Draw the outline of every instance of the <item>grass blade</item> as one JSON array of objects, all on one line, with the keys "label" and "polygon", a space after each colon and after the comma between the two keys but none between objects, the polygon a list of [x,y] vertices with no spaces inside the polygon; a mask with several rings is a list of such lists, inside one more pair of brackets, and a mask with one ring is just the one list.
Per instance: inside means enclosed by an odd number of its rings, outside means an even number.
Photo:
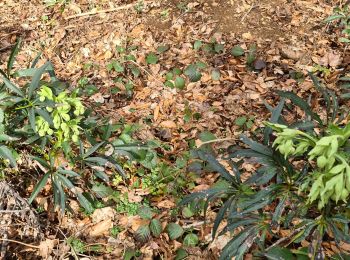
[{"label": "grass blade", "polygon": [[20,49],[20,46],[22,42],[22,38],[18,38],[17,42],[16,42],[15,46],[12,50],[7,64],[7,75],[9,76],[13,67],[14,62],[17,55]]}]

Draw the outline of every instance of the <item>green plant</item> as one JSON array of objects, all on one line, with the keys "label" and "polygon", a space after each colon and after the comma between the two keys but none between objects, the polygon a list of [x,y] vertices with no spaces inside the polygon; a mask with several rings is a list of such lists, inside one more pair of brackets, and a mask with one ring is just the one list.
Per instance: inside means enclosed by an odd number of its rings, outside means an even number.
[{"label": "green plant", "polygon": [[[293,259],[294,254],[308,255],[311,259],[320,259],[323,254],[323,241],[333,240],[340,249],[340,242],[350,243],[348,226],[349,222],[349,169],[349,125],[343,126],[339,125],[338,110],[338,100],[334,93],[323,86],[313,75],[309,74],[319,92],[323,97],[326,113],[322,117],[315,113],[305,101],[294,93],[277,91],[282,101],[275,107],[267,106],[272,114],[270,122],[266,124],[263,138],[257,141],[241,136],[241,145],[230,147],[225,158],[230,166],[230,171],[217,159],[213,149],[207,144],[192,152],[198,159],[202,160],[210,171],[218,172],[220,176],[217,183],[209,190],[193,193],[184,198],[180,205],[186,205],[194,201],[204,201],[205,212],[210,204],[218,209],[212,232],[213,237],[231,232],[232,238],[223,249],[220,259],[241,259],[250,249],[254,256],[272,259]],[[286,99],[305,112],[307,119],[299,122],[288,123],[283,115]],[[248,163],[253,165],[255,170],[247,176],[244,165]],[[302,240],[310,244],[306,254],[301,247]],[[289,229],[289,234],[283,236],[277,231],[281,229]],[[224,229],[219,230],[219,226],[225,218]],[[240,177],[245,173],[244,182]],[[286,247],[283,251],[280,246]]]},{"label": "green plant", "polygon": [[152,209],[146,206],[144,206],[139,208],[138,215],[143,219],[148,221],[148,223],[140,226],[137,230],[136,229],[135,235],[138,240],[142,242],[146,242],[151,236],[152,235],[155,237],[159,237],[162,232],[162,227],[161,223],[159,219],[154,218],[154,213]]},{"label": "green plant", "polygon": [[[127,178],[118,160],[121,155],[132,160],[139,160],[144,165],[156,162],[155,153],[150,151],[147,145],[136,142],[126,134],[128,130],[126,125],[123,132],[118,131],[124,127],[117,124],[111,124],[108,118],[99,118],[92,110],[85,107],[80,98],[77,91],[69,92],[66,84],[58,80],[50,62],[46,62],[43,66],[36,68],[40,55],[34,60],[30,68],[13,71],[13,65],[20,46],[20,39],[11,54],[5,71],[0,70],[3,82],[0,86],[0,155],[3,167],[28,167],[24,164],[17,165],[18,159],[23,156],[28,157],[38,165],[37,171],[42,177],[35,187],[29,199],[30,204],[47,184],[53,191],[54,204],[64,210],[68,196],[74,195],[88,213],[99,206],[94,197],[101,197],[101,186],[96,185],[96,179],[109,183],[109,176],[105,174],[106,168]],[[21,86],[17,86],[14,82],[15,78],[20,78]]]},{"label": "green plant", "polygon": [[349,4],[346,4],[342,7],[338,7],[334,8],[333,14],[323,21],[326,23],[330,23],[336,21],[337,21],[339,26],[342,30],[342,34],[345,36],[339,39],[340,42],[349,43],[350,43],[350,15]]}]

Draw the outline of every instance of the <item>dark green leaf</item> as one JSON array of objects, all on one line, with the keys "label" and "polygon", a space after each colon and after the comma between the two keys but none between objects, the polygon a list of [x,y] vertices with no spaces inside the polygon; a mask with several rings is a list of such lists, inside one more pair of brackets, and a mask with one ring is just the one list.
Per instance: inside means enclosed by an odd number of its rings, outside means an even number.
[{"label": "dark green leaf", "polygon": [[157,219],[152,219],[150,223],[150,229],[152,233],[153,236],[155,237],[159,237],[162,231],[162,227],[161,222]]},{"label": "dark green leaf", "polygon": [[167,230],[169,237],[171,240],[175,240],[182,236],[182,235],[184,232],[183,228],[179,225],[175,223],[169,223],[167,226]]},{"label": "dark green leaf", "polygon": [[158,61],[159,60],[157,55],[153,53],[151,53],[147,55],[146,58],[146,62],[149,64],[156,64]]},{"label": "dark green leaf", "polygon": [[35,112],[33,107],[32,107],[28,109],[28,116],[29,122],[31,127],[35,133],[37,132],[36,129]]},{"label": "dark green leaf", "polygon": [[4,82],[6,87],[11,91],[15,93],[21,97],[24,97],[24,93],[16,86],[5,77],[2,78],[2,79]]},{"label": "dark green leaf", "polygon": [[49,171],[48,173],[45,174],[42,178],[37,184],[34,188],[32,193],[29,199],[28,198],[28,203],[31,204],[32,202],[42,189],[43,189],[47,182],[50,175]]},{"label": "dark green leaf", "polygon": [[232,55],[236,57],[238,57],[244,55],[245,52],[243,48],[237,45],[238,46],[234,46],[231,51]]},{"label": "dark green leaf", "polygon": [[183,260],[187,258],[188,256],[188,255],[187,251],[182,248],[181,248],[176,251],[176,255],[175,260]]},{"label": "dark green leaf", "polygon": [[157,50],[158,53],[163,53],[169,50],[170,46],[169,48],[169,45],[162,45],[158,47]]},{"label": "dark green leaf", "polygon": [[83,154],[83,157],[86,158],[91,155],[98,150],[101,146],[105,144],[104,140],[103,142],[98,143],[92,147],[89,148],[86,153]]},{"label": "dark green leaf", "polygon": [[192,65],[187,66],[185,70],[184,69],[184,74],[188,77],[191,82],[196,82],[200,80],[202,76],[202,74],[198,71],[198,67],[196,65],[190,64]]},{"label": "dark green leaf", "polygon": [[299,107],[303,110],[305,111],[305,113],[315,120],[321,125],[323,125],[322,121],[318,115],[313,112],[308,104],[301,98],[292,92],[289,92],[277,91],[278,95],[279,95],[282,97],[290,99],[295,105]]},{"label": "dark green leaf", "polygon": [[141,226],[136,230],[135,235],[136,239],[141,242],[145,243],[146,242],[150,239],[151,234],[150,229],[148,225],[143,225]]},{"label": "dark green leaf", "polygon": [[20,46],[22,42],[22,38],[18,38],[16,43],[14,47],[11,52],[7,65],[7,74],[10,75],[11,73],[11,71],[13,67],[14,62],[18,53],[20,49]]},{"label": "dark green leaf", "polygon": [[79,202],[83,207],[86,211],[90,213],[94,211],[94,209],[92,205],[88,199],[81,193],[78,193],[76,194]]},{"label": "dark green leaf", "polygon": [[138,209],[138,214],[141,218],[150,220],[151,218],[152,220],[153,214],[153,213],[150,207],[146,206],[143,206]]},{"label": "dark green leaf", "polygon": [[194,247],[198,244],[199,240],[198,236],[196,234],[190,233],[186,235],[183,241],[183,244],[186,246],[190,247]]},{"label": "dark green leaf", "polygon": [[9,161],[12,167],[16,167],[17,165],[16,160],[13,155],[10,149],[7,147],[3,145],[1,145],[0,148],[0,157],[2,157],[4,159],[10,160]]},{"label": "dark green leaf", "polygon": [[221,76],[220,73],[221,72],[217,69],[213,69],[211,74],[212,80],[217,81],[219,81]]},{"label": "dark green leaf", "polygon": [[273,247],[267,252],[263,255],[268,258],[266,259],[273,260],[290,259],[294,259],[294,257],[290,250],[286,248],[278,247]]},{"label": "dark green leaf", "polygon": [[98,184],[94,184],[92,187],[92,191],[96,193],[96,195],[100,198],[105,198],[113,194],[113,189],[111,187],[103,185],[104,184],[100,183]]},{"label": "dark green leaf", "polygon": [[185,85],[185,81],[182,77],[178,76],[175,78],[175,79],[174,83],[176,88],[180,89],[184,89]]},{"label": "dark green leaf", "polygon": [[28,98],[30,99],[34,91],[39,87],[39,83],[41,78],[45,71],[51,64],[51,66],[53,65],[49,62],[46,62],[45,64],[38,69],[36,71],[34,74],[31,82],[28,89]]},{"label": "dark green leaf", "polygon": [[194,50],[199,50],[202,45],[202,42],[199,40],[197,40],[195,41],[193,46]]}]

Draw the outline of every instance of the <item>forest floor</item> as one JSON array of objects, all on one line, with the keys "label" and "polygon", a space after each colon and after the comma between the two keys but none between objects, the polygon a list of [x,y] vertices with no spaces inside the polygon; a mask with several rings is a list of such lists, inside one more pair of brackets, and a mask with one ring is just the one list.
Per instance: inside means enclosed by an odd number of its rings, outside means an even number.
[{"label": "forest floor", "polygon": [[[336,89],[336,80],[350,62],[349,54],[339,46],[335,34],[322,21],[332,13],[335,1],[319,0],[215,0],[170,0],[138,1],[108,0],[44,1],[5,0],[0,2],[0,65],[4,64],[17,37],[23,37],[22,47],[17,59],[16,67],[27,67],[41,51],[43,56],[38,65],[50,59],[59,78],[70,83],[72,87],[86,87],[90,97],[83,101],[98,113],[116,122],[121,121],[139,126],[133,137],[139,140],[159,140],[168,147],[159,151],[163,161],[170,165],[189,150],[192,143],[200,145],[199,134],[206,131],[226,140],[216,145],[218,149],[225,148],[234,143],[242,132],[258,130],[270,115],[263,103],[274,104],[277,98],[273,90],[292,90],[305,97],[315,92],[310,79],[298,80],[309,71],[314,71],[321,67],[328,71],[324,79],[330,88]],[[98,243],[104,245],[102,251],[85,250],[81,255],[95,259],[121,259],[127,248],[137,248],[142,260],[163,256],[162,259],[171,259],[181,244],[164,236],[142,243],[135,240],[133,234],[142,223],[140,217],[134,214],[98,209],[93,215],[71,214],[59,220],[48,213],[41,213],[41,218],[46,220],[45,237],[50,252],[40,251],[41,256],[57,257],[70,254],[70,248],[64,243],[65,237],[74,236],[86,245]],[[190,259],[216,259],[228,238],[224,236],[211,242],[210,225],[203,225],[203,217],[187,218],[173,213],[178,199],[171,193],[153,194],[132,185],[119,184],[113,188],[129,195],[127,203],[141,203],[144,199],[157,209],[164,225],[173,219],[199,234],[201,246],[192,248]],[[203,64],[200,81],[187,83],[183,89],[165,86],[166,74],[175,68],[183,69],[199,62]],[[140,72],[140,76],[131,80],[132,87],[117,79],[120,75],[112,69],[113,63],[121,60],[126,55],[134,55],[136,60],[131,62]],[[196,179],[182,190],[183,194],[208,188],[215,180],[215,174]],[[248,53],[256,46],[254,61],[247,67],[247,57],[235,57],[231,55],[231,48],[238,45]],[[29,250],[35,259],[37,249],[13,244],[14,255],[21,259]],[[99,221],[108,219],[112,220],[114,227],[122,227],[122,231],[114,237],[110,236],[110,226],[104,227]],[[132,176],[133,183],[144,177]],[[241,125],[239,118],[251,123]],[[132,74],[124,72],[128,81]],[[43,203],[44,210],[51,206]],[[208,217],[210,221],[215,214],[211,213]]]}]

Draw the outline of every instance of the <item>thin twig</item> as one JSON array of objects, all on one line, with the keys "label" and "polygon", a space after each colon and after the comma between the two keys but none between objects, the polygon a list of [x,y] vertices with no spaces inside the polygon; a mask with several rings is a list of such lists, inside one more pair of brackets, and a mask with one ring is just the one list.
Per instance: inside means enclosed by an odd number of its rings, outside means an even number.
[{"label": "thin twig", "polygon": [[199,147],[204,145],[207,144],[213,143],[217,142],[230,141],[236,140],[236,138],[223,138],[219,139],[216,139],[207,141],[200,143]]},{"label": "thin twig", "polygon": [[291,237],[297,233],[301,230],[305,228],[305,226],[303,226],[299,228],[294,230],[291,234],[278,240],[273,244],[267,248],[266,247],[266,251],[267,251],[272,248],[291,238]]},{"label": "thin twig", "polygon": [[24,208],[26,209],[18,210],[0,210],[0,213],[20,213],[26,211],[30,210],[28,209],[30,208]]},{"label": "thin twig", "polygon": [[99,13],[104,13],[113,12],[121,10],[128,9],[136,5],[138,3],[131,3],[133,4],[128,4],[126,5],[113,8],[108,9],[91,11],[74,15],[69,16],[64,19],[67,20],[68,20],[81,17],[86,17],[92,15],[101,14]]},{"label": "thin twig", "polygon": [[258,7],[258,5],[253,4],[247,12],[245,13],[241,19],[241,22],[243,22],[248,15],[254,8]]},{"label": "thin twig", "polygon": [[11,242],[23,245],[28,247],[33,248],[39,249],[41,247],[37,246],[28,244],[18,241],[10,239],[8,239],[0,238],[0,241]]}]

